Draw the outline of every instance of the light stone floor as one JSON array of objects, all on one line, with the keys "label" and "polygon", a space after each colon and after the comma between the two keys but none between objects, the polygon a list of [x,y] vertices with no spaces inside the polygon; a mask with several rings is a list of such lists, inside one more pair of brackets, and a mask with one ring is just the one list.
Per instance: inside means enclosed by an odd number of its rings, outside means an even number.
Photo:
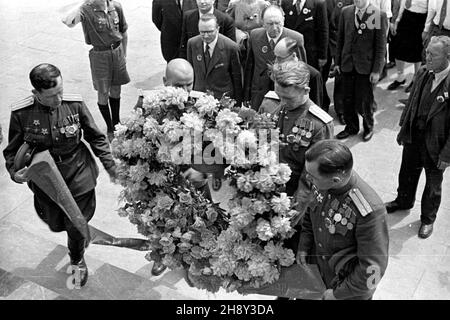
[{"label": "light stone floor", "polygon": [[[67,289],[65,285],[67,262],[65,233],[51,233],[34,212],[31,192],[26,186],[12,183],[4,167],[4,161],[0,161],[0,299],[274,299],[270,296],[229,294],[222,292],[211,294],[190,287],[184,282],[181,271],[169,271],[158,277],[152,276],[150,272],[152,264],[144,258],[145,253],[126,249],[91,245],[87,250],[87,260],[91,273],[87,288],[81,291]],[[76,92],[82,94],[100,128],[106,129],[96,105],[96,94],[92,87],[88,58],[88,47],[84,42],[81,26],[69,29],[59,21],[64,7],[73,3],[67,0],[22,0],[15,2],[0,0],[0,38],[2,45],[0,52],[0,122],[6,140],[10,114],[9,105],[31,93],[28,74],[32,67],[42,62],[49,62],[61,67],[66,92]],[[448,171],[444,175],[443,197],[433,235],[427,241],[417,238],[420,210],[420,198],[425,176],[421,178],[416,204],[410,213],[402,212],[389,216],[390,238],[390,258],[388,267],[375,295],[375,299],[450,299],[450,175]],[[398,173],[401,159],[401,149],[395,142],[402,107],[397,100],[406,96],[402,91],[385,91],[386,87],[395,77],[391,69],[389,78],[381,82],[376,91],[378,104],[374,137],[369,143],[363,143],[360,136],[350,138],[347,142],[354,154],[356,170],[379,194],[387,202],[395,197]],[[159,33],[151,21],[151,2],[144,0],[123,1],[122,5],[129,25],[128,69],[132,80],[130,84],[123,86],[121,115],[125,118],[135,104],[139,88],[148,89],[160,85],[165,64],[159,49]],[[102,171],[98,180],[97,195],[97,211],[90,224],[118,237],[140,237],[134,225],[117,215],[117,197],[121,188],[110,183],[106,173]],[[226,202],[227,187],[226,182],[220,191],[213,194],[215,200]],[[336,123],[336,133],[344,128]],[[3,140],[0,149],[4,149],[7,143]],[[412,77],[412,66],[407,70]]]}]

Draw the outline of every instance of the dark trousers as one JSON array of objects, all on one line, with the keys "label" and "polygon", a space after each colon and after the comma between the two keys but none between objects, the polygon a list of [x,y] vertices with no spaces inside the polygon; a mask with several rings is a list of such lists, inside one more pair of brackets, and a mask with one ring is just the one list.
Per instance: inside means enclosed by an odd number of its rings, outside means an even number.
[{"label": "dark trousers", "polygon": [[334,108],[337,115],[343,114],[344,112],[344,93],[343,80],[343,76],[340,74],[336,74],[335,77],[334,90],[333,94]]},{"label": "dark trousers", "polygon": [[401,207],[409,208],[413,207],[417,188],[422,169],[425,169],[426,183],[422,196],[421,205],[421,223],[428,224],[434,223],[441,200],[441,192],[443,177],[443,170],[438,169],[436,165],[430,157],[427,150],[423,139],[416,139],[413,143],[404,145],[402,156],[402,161],[399,176],[399,183],[397,201]]},{"label": "dark trousers", "polygon": [[[57,232],[66,231],[68,236],[68,243],[69,255],[72,263],[78,263],[84,255],[85,245],[85,239],[61,209],[58,204],[52,200],[40,189],[36,185],[32,184],[30,186],[34,194],[34,205],[38,215],[49,227],[52,231]],[[74,197],[74,199],[87,221],[90,221],[94,214],[96,205],[96,201],[95,190],[93,189],[82,195]]]},{"label": "dark trousers", "polygon": [[373,90],[373,86],[370,80],[370,75],[366,75],[360,74],[355,71],[351,72],[344,72],[343,75],[344,101],[344,116],[346,123],[346,131],[352,134],[355,134],[359,132],[359,121],[358,114],[362,115],[363,121],[364,133],[373,130],[374,121],[373,114],[373,105],[374,99]]},{"label": "dark trousers", "polygon": [[328,112],[331,101],[327,91],[326,84],[329,75],[330,69],[332,63],[332,59],[329,49],[328,51],[328,56],[326,64],[320,70],[323,82],[323,88],[322,109]]}]

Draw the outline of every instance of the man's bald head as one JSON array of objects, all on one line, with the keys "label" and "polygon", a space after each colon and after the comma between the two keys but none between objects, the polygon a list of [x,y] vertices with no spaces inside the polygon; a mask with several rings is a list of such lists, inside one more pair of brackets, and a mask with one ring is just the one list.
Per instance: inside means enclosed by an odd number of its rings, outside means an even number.
[{"label": "man's bald head", "polygon": [[170,61],[167,65],[163,79],[165,86],[170,86],[182,88],[189,92],[192,90],[193,83],[194,79],[194,73],[193,69],[191,65],[186,59],[177,58]]},{"label": "man's bald head", "polygon": [[297,41],[291,38],[287,37],[286,37],[279,40],[274,49],[274,53],[276,58],[276,62],[280,63],[291,59],[295,60],[299,60],[296,54],[297,48]]}]

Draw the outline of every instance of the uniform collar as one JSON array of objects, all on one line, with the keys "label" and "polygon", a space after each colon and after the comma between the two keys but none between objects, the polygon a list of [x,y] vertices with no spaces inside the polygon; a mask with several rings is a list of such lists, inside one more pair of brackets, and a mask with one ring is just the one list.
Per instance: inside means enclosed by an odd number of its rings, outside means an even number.
[{"label": "uniform collar", "polygon": [[434,82],[438,84],[446,78],[450,71],[450,62],[449,64],[446,69],[445,69],[438,73],[434,73]]}]

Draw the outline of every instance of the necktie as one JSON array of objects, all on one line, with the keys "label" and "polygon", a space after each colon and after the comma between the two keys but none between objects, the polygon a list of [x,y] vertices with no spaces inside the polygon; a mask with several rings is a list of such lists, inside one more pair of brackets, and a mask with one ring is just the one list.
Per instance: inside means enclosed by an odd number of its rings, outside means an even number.
[{"label": "necktie", "polygon": [[182,12],[182,8],[181,1],[180,0],[176,0],[176,2],[178,7]]},{"label": "necktie", "polygon": [[272,50],[273,51],[275,47],[275,43],[273,39],[271,39],[269,43]]},{"label": "necktie", "polygon": [[362,15],[363,15],[361,10],[357,9],[355,23],[357,29],[358,29],[362,21]]},{"label": "necktie", "polygon": [[410,8],[412,4],[412,0],[406,0],[405,3],[405,8],[408,9]]},{"label": "necktie", "polygon": [[301,5],[301,1],[299,0],[296,2],[296,10],[298,15],[302,14],[301,13],[301,8],[302,10]]},{"label": "necktie", "polygon": [[204,56],[205,54],[205,64],[207,68],[208,66],[211,58],[210,54],[210,50],[209,50],[210,48],[208,44],[206,44],[205,49]]},{"label": "necktie", "polygon": [[442,8],[441,9],[439,23],[438,25],[441,30],[443,28],[443,24],[446,17],[447,11],[447,6],[448,0],[443,0]]}]

